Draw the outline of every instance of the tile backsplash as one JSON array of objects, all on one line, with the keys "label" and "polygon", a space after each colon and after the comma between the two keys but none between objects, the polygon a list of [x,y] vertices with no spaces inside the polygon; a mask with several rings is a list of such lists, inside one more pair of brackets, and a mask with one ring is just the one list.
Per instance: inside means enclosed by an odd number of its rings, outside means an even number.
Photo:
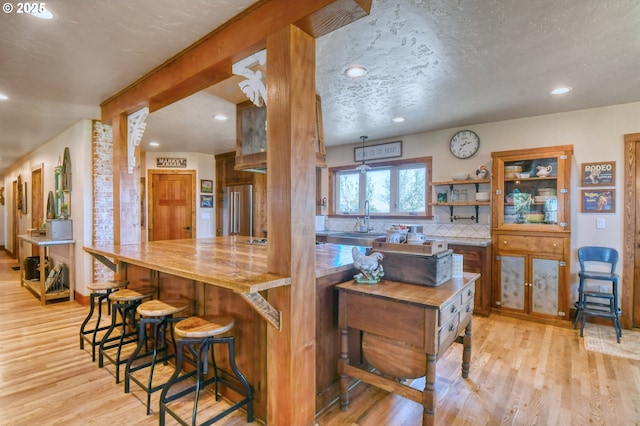
[{"label": "tile backsplash", "polygon": [[[428,236],[441,237],[476,238],[491,238],[490,229],[490,224],[460,223],[437,223],[430,221],[419,221],[411,220],[407,221],[397,220],[392,221],[371,219],[371,225],[373,228],[373,232],[383,233],[394,224],[401,223],[410,223],[413,225],[423,226],[423,233]],[[325,221],[325,230],[329,231],[348,232],[356,231],[356,219],[353,217],[347,219],[327,217]]]}]

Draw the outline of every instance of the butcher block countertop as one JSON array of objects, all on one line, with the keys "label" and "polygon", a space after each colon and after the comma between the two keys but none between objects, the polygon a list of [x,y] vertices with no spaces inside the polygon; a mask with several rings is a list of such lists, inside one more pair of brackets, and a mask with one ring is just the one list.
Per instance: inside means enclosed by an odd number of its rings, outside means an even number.
[{"label": "butcher block countertop", "polygon": [[[112,259],[116,264],[121,262],[229,289],[239,293],[251,293],[281,286],[290,285],[291,281],[290,277],[267,273],[267,245],[246,243],[248,237],[216,237],[210,238],[156,241],[138,244],[124,245],[107,245],[85,246],[85,251],[102,261]],[[352,246],[331,244],[318,244],[316,248],[316,277],[320,277],[352,268],[353,261],[351,252]]]}]

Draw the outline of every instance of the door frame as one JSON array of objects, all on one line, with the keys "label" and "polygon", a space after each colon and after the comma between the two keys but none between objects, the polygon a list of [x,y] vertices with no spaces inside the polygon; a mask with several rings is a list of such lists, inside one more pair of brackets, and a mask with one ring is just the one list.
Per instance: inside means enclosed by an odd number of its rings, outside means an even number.
[{"label": "door frame", "polygon": [[16,179],[12,181],[12,194],[11,198],[12,202],[12,205],[10,209],[8,209],[11,215],[10,221],[12,225],[11,227],[12,243],[12,255],[14,259],[19,259],[19,248],[18,239],[19,225],[18,202],[18,180]]},{"label": "door frame", "polygon": [[[30,194],[31,224],[30,222],[31,228],[40,228],[45,217],[44,212],[44,163],[41,163],[31,169],[31,185]],[[40,246],[32,246],[32,256],[39,256],[40,252]]]},{"label": "door frame", "polygon": [[638,189],[640,185],[637,181],[640,177],[637,170],[640,165],[640,133],[624,134],[624,176],[623,219],[624,223],[623,236],[623,248],[622,259],[623,263],[621,301],[622,312],[621,321],[623,328],[640,327],[640,267],[636,269],[636,265],[640,260],[636,258],[637,244],[640,244],[640,238],[635,238],[640,235],[640,225],[637,225],[636,216],[640,214],[640,193]]},{"label": "door frame", "polygon": [[148,177],[147,182],[147,217],[146,215],[148,241],[152,241],[154,221],[153,208],[154,193],[153,188],[153,179],[155,175],[190,175],[192,179],[193,206],[191,214],[192,230],[192,235],[195,239],[197,234],[196,223],[197,200],[196,170],[172,170],[149,169],[147,173]]}]

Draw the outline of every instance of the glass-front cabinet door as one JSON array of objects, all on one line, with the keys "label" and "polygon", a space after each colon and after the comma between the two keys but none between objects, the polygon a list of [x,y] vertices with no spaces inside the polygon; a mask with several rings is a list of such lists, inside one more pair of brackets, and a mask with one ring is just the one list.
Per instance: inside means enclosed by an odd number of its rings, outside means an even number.
[{"label": "glass-front cabinet door", "polygon": [[500,257],[500,286],[499,305],[504,308],[525,312],[526,274],[525,267],[526,256],[508,256],[504,255]]},{"label": "glass-front cabinet door", "polygon": [[556,316],[559,312],[558,305],[560,270],[560,263],[558,260],[537,258],[532,258],[531,277],[531,313]]},{"label": "glass-front cabinet door", "polygon": [[493,153],[501,156],[494,156],[492,185],[493,201],[492,223],[494,227],[506,229],[536,229],[541,231],[558,230],[568,231],[570,222],[569,218],[571,150],[566,147],[553,147],[545,149],[522,150],[503,153]]},{"label": "glass-front cabinet door", "polygon": [[499,255],[499,268],[500,290],[497,300],[497,304],[501,309],[528,314],[534,314],[548,316],[557,316],[559,312],[559,285],[561,277],[560,272],[560,261],[556,259],[547,259],[526,255]]}]

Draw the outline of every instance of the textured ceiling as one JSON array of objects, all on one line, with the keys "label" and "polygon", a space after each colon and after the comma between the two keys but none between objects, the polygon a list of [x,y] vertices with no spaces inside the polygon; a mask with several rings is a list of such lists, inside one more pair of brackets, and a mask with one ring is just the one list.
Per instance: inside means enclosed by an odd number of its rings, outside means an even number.
[{"label": "textured ceiling", "polygon": [[[360,135],[369,135],[369,141],[413,133],[600,106],[640,101],[640,74],[637,69],[640,52],[640,1],[634,0],[386,0],[373,0],[372,14],[317,40],[317,89],[322,98],[326,145],[358,142]],[[0,92],[12,97],[10,101],[0,102],[0,174],[19,157],[52,138],[82,118],[99,118],[99,104],[254,2],[250,0],[148,0],[124,1],[53,0],[46,3],[58,17],[52,21],[41,21],[26,15],[0,14]],[[150,115],[142,146],[155,139],[162,144],[157,150],[219,153],[234,149],[235,121],[214,122],[210,116],[220,111],[234,117],[234,104],[204,91]],[[348,65],[365,65],[369,74],[358,79],[347,79],[342,73]],[[547,91],[563,84],[575,88],[568,94],[552,98]],[[389,120],[398,114],[407,118],[404,123],[394,124]]]}]

